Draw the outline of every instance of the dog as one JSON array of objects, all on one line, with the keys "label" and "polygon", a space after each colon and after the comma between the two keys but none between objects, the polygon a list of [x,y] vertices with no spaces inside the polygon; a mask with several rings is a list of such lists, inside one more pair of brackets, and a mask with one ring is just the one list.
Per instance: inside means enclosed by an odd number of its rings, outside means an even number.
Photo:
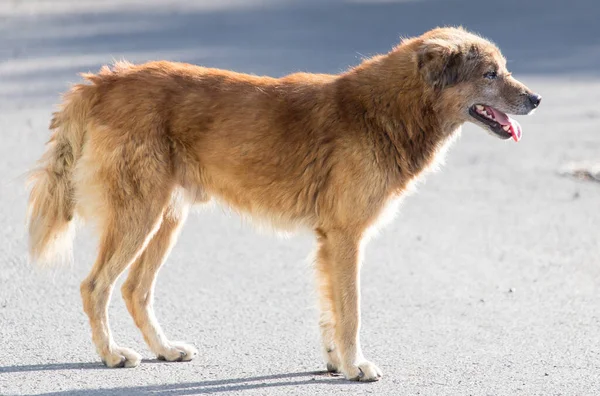
[{"label": "dog", "polygon": [[342,373],[348,380],[375,381],[383,375],[377,366],[364,358],[360,343],[360,265],[365,241],[411,184],[433,166],[466,122],[473,122],[499,139],[521,139],[521,125],[506,114],[527,115],[539,106],[541,98],[511,76],[500,50],[489,41],[462,28],[444,27],[402,41],[388,53],[373,57],[339,75],[298,73],[279,78],[261,77],[179,63],[160,61],[137,65],[121,62],[84,76],[86,82],[72,86],[50,124],[52,134],[45,153],[32,173],[28,217],[31,260],[43,263],[71,256],[75,217],[94,222],[99,232],[99,254],[89,275],[81,285],[82,304],[90,322],[93,341],[104,364],[109,367],[133,367],[139,364],[142,356],[113,342],[106,310],[116,279],[130,268],[121,291],[129,311],[153,353],[167,361],[189,361],[198,353],[193,346],[168,340],[154,315],[152,303],[156,273],[167,257],[192,206],[215,200],[257,221],[287,232],[302,227],[314,231],[318,245],[315,262],[320,302],[320,327],[327,370]]}]

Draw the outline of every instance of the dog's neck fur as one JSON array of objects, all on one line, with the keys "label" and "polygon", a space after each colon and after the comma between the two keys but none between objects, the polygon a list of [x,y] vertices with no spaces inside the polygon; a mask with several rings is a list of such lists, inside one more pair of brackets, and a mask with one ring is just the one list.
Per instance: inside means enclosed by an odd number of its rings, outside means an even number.
[{"label": "dog's neck fur", "polygon": [[390,53],[369,59],[341,76],[337,81],[338,101],[342,111],[348,114],[361,114],[365,131],[375,147],[374,152],[386,153],[384,158],[376,158],[389,174],[393,188],[402,189],[413,179],[435,162],[435,157],[444,145],[462,125],[463,121],[450,119],[443,114],[444,106],[440,92],[428,86],[421,77],[415,59],[411,58],[411,54],[400,46]]}]

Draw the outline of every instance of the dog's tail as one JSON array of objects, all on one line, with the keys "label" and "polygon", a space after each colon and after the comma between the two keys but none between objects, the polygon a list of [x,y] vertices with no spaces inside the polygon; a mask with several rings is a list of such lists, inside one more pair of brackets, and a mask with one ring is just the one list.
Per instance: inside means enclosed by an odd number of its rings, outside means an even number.
[{"label": "dog's tail", "polygon": [[74,227],[75,199],[72,181],[73,172],[78,159],[80,158],[85,138],[87,118],[95,96],[95,90],[93,85],[80,84],[73,87],[65,96],[60,110],[54,114],[49,128],[53,131],[45,152],[34,169],[29,174],[28,183],[31,187],[28,206],[29,255],[32,261],[41,264],[72,261],[72,247],[75,228]]}]

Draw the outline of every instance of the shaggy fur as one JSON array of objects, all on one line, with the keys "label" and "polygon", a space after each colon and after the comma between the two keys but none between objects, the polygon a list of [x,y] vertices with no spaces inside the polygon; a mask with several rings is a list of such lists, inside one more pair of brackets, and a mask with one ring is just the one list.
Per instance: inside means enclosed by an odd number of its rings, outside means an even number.
[{"label": "shaggy fur", "polygon": [[[318,243],[316,266],[320,297],[323,344],[329,370],[342,372],[348,379],[370,381],[381,378],[381,370],[363,357],[359,340],[360,314],[359,273],[362,243],[368,231],[378,223],[389,204],[397,200],[420,174],[434,164],[439,153],[466,121],[478,122],[469,116],[468,109],[476,103],[490,104],[507,112],[528,113],[527,88],[512,78],[498,49],[489,42],[460,28],[438,28],[417,38],[407,39],[387,54],[374,57],[340,75],[298,73],[277,79],[164,61],[135,65],[124,63],[102,68],[98,74],[83,75],[88,83],[75,85],[66,95],[50,126],[53,133],[46,152],[33,173],[29,209],[30,253],[33,259],[44,262],[70,250],[73,217],[96,222],[100,236],[99,254],[89,276],[80,284],[84,309],[89,317],[94,343],[103,362],[110,367],[131,367],[140,364],[140,354],[114,343],[108,323],[107,306],[116,280],[127,268],[131,269],[121,291],[129,310],[153,353],[168,361],[190,360],[197,352],[192,346],[167,340],[154,315],[152,305],[155,276],[168,255],[191,206],[214,199],[258,221],[288,232],[300,226],[314,230]],[[491,67],[499,73],[495,82],[481,77]]]}]

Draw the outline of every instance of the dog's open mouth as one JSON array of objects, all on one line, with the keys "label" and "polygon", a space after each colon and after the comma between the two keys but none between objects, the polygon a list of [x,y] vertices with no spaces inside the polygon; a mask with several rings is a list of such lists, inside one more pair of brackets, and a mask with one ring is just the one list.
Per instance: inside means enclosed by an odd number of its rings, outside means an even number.
[{"label": "dog's open mouth", "polygon": [[469,108],[469,114],[474,118],[487,126],[494,134],[503,139],[508,139],[512,137],[517,143],[521,139],[522,133],[520,124],[506,114],[490,106],[477,104]]}]

